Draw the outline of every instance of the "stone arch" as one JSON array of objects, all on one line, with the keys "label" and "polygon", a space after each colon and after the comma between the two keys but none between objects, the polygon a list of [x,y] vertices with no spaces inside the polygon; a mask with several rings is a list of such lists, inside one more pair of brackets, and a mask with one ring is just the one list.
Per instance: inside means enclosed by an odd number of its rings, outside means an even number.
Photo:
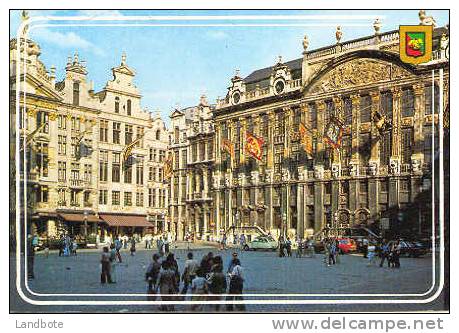
[{"label": "stone arch", "polygon": [[391,81],[416,74],[417,70],[414,66],[402,62],[397,54],[390,52],[375,50],[357,50],[359,51],[348,52],[327,62],[321,66],[311,68],[312,73],[310,78],[303,88],[303,95],[327,93],[343,89],[368,85],[369,83],[378,82]]}]

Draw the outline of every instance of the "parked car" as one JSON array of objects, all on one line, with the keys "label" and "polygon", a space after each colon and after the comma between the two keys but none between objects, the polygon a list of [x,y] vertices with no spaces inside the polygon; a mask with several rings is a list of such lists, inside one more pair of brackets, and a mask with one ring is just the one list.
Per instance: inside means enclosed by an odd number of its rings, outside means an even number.
[{"label": "parked car", "polygon": [[338,244],[339,252],[343,254],[354,252],[357,250],[357,245],[355,241],[353,239],[349,238],[338,238],[339,246]]},{"label": "parked car", "polygon": [[[401,240],[400,243],[400,254],[401,256],[412,257],[416,258],[424,255],[430,252],[430,248],[420,242],[416,241],[411,241]],[[393,246],[391,245],[395,243],[395,241],[391,241],[390,243],[389,241],[389,246]]]},{"label": "parked car", "polygon": [[252,251],[259,250],[270,250],[275,251],[278,247],[278,242],[272,238],[267,236],[259,236],[253,240],[248,242],[244,245],[244,249],[245,251],[254,250]]}]

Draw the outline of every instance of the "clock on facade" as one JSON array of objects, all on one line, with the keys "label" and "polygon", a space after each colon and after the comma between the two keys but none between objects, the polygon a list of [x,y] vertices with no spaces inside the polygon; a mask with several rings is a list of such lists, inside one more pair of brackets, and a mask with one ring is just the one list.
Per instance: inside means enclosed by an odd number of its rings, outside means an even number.
[{"label": "clock on facade", "polygon": [[275,83],[275,90],[276,94],[280,94],[284,91],[285,85],[283,81],[281,80],[280,80]]}]

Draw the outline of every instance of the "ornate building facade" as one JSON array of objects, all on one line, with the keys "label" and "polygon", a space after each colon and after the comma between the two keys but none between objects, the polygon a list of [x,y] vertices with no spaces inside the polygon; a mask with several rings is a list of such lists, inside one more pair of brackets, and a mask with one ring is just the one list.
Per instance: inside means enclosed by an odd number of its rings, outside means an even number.
[{"label": "ornate building facade", "polygon": [[[159,116],[153,116],[141,106],[141,95],[134,83],[135,71],[129,67],[123,54],[120,65],[112,69],[113,77],[100,92],[95,92],[92,82],[88,80],[86,65],[77,55],[68,58],[63,81],[56,82],[56,70],[53,66],[48,70],[40,60],[40,46],[30,39],[21,39],[18,52],[18,40],[10,40],[10,75],[12,128],[18,128],[22,139],[20,147],[16,147],[13,137],[12,152],[20,148],[19,170],[15,168],[15,155],[11,154],[12,178],[19,171],[22,184],[27,184],[27,209],[21,208],[21,214],[26,210],[32,230],[42,236],[54,237],[65,232],[76,234],[84,233],[102,236],[107,234],[159,232],[163,225],[167,204],[167,187],[162,180],[162,166],[166,154],[168,133],[164,123]],[[123,162],[123,152],[126,146],[139,138],[128,159]],[[19,90],[19,124],[16,124],[16,106],[15,93]],[[18,81],[16,80],[17,64],[22,65]],[[26,170],[22,168],[26,160]]]},{"label": "ornate building facade", "polygon": [[[382,221],[387,220],[393,226],[406,220],[399,212],[414,202],[420,193],[430,186],[428,176],[434,156],[432,149],[432,121],[437,127],[439,107],[445,108],[448,100],[449,64],[445,50],[449,32],[443,27],[433,29],[433,57],[430,62],[415,66],[401,62],[399,56],[399,31],[382,32],[379,20],[374,22],[375,35],[343,42],[343,33],[338,26],[336,33],[336,44],[313,50],[308,50],[309,42],[305,35],[303,42],[303,57],[284,63],[280,57],[274,66],[257,70],[243,79],[238,73],[233,77],[225,99],[218,100],[214,113],[215,129],[215,165],[213,186],[215,230],[226,230],[234,226],[258,226],[274,235],[284,234],[303,237],[321,232],[325,228],[343,228],[358,224],[383,228]],[[324,140],[334,118],[342,125],[342,136],[339,148],[334,148]],[[260,159],[255,159],[248,151],[247,134],[263,140]],[[311,154],[307,154],[300,141],[300,123],[311,130]],[[224,141],[234,144],[234,157],[221,149]],[[443,86],[443,105],[439,105],[439,85]],[[419,219],[426,219],[430,212],[421,209]],[[443,83],[438,74],[438,69],[444,69]],[[382,132],[378,120],[383,119],[385,128]]]},{"label": "ornate building facade", "polygon": [[213,106],[208,104],[206,97],[202,96],[197,106],[176,110],[171,114],[170,149],[169,153],[173,155],[172,174],[170,178],[170,190],[169,215],[176,237],[181,240],[187,234],[201,240],[210,240],[216,233],[213,217],[213,207],[211,186],[214,163],[214,129],[212,117]]}]

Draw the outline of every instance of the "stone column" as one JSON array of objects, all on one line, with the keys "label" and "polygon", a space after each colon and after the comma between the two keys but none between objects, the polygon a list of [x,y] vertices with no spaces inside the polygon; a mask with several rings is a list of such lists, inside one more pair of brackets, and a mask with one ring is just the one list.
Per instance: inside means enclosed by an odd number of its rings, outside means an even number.
[{"label": "stone column", "polygon": [[202,194],[204,198],[208,198],[209,196],[209,192],[208,175],[208,169],[204,168],[203,171],[203,181],[204,189],[202,189]]},{"label": "stone column", "polygon": [[268,151],[267,158],[267,168],[268,170],[272,170],[274,166],[274,130],[275,118],[275,114],[273,110],[271,110],[267,112],[268,118],[268,138],[267,147]]},{"label": "stone column", "polygon": [[318,232],[319,231],[324,227],[323,194],[323,183],[318,181],[314,183],[314,233]]},{"label": "stone column", "polygon": [[296,228],[297,235],[301,238],[305,237],[304,236],[305,226],[305,212],[306,208],[305,203],[305,198],[304,187],[305,187],[303,183],[298,183],[297,190],[297,230]]},{"label": "stone column", "polygon": [[380,105],[380,91],[371,91],[370,94],[372,102],[371,113],[371,149],[370,164],[376,165],[376,170],[378,170],[379,166],[380,145],[379,140],[379,133],[373,120],[376,113],[379,113]]},{"label": "stone column", "polygon": [[392,89],[393,103],[392,129],[392,145],[391,160],[400,160],[400,135],[401,129],[400,131],[401,119],[401,91],[399,87],[397,87]]},{"label": "stone column", "polygon": [[[411,158],[412,162],[412,165],[421,166],[424,160],[424,139],[423,130],[425,111],[425,102],[424,85],[423,82],[413,85],[414,97],[414,145],[413,154]],[[419,170],[414,170],[414,167],[412,171],[421,171]]]},{"label": "stone column", "polygon": [[324,118],[325,107],[325,102],[321,100],[320,101],[316,101],[317,109],[317,132],[318,136],[317,140],[316,153],[315,166],[318,166],[323,168],[324,158],[324,146],[323,137],[325,129]]},{"label": "stone column", "polygon": [[359,160],[360,162],[359,155],[359,139],[360,117],[360,95],[356,94],[357,95],[351,95],[352,107],[352,123],[351,127],[352,145],[352,150],[351,165],[355,165],[354,170],[358,172]]},{"label": "stone column", "polygon": [[[336,113],[338,119],[344,124],[343,113],[343,102],[341,97],[336,95],[333,99],[335,110],[335,115]],[[340,156],[340,150],[338,149],[333,149],[333,156],[332,165],[338,169],[339,171],[341,167]]]},{"label": "stone column", "polygon": [[243,117],[240,117],[239,120],[241,126],[240,129],[240,164],[243,165],[244,165],[246,158],[247,155],[245,151],[245,147],[247,128],[247,119]]},{"label": "stone column", "polygon": [[209,223],[208,218],[209,209],[207,204],[206,203],[203,207],[202,212],[203,210],[203,235],[208,232],[208,227]]}]

